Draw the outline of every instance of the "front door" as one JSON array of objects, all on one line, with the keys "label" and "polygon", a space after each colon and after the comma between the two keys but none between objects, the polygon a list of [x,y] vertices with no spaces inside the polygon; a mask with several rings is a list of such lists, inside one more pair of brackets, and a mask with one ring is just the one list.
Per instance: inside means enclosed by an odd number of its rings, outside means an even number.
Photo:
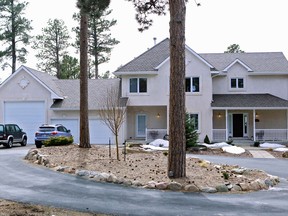
[{"label": "front door", "polygon": [[136,119],[136,137],[146,137],[146,115],[144,114],[137,114]]},{"label": "front door", "polygon": [[243,114],[233,114],[233,137],[243,137]]}]

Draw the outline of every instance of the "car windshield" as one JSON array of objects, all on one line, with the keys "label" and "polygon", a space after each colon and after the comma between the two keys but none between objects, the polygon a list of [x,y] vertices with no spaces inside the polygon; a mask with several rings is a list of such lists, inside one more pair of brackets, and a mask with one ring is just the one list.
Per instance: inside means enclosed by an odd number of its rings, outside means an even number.
[{"label": "car windshield", "polygon": [[55,128],[53,127],[40,127],[39,130],[41,132],[50,132],[55,130]]}]

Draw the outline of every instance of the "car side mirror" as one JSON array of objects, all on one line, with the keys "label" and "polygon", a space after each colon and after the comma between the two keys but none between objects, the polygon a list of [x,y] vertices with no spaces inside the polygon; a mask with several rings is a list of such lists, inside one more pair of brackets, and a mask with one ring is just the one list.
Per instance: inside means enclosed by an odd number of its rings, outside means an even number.
[{"label": "car side mirror", "polygon": [[68,133],[72,132],[70,131],[72,130],[67,130]]}]

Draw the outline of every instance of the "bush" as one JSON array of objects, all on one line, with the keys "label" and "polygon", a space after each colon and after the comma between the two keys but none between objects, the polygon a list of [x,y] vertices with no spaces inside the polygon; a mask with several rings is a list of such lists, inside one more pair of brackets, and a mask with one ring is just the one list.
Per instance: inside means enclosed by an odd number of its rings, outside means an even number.
[{"label": "bush", "polygon": [[255,141],[254,143],[254,147],[259,147],[260,146],[260,142],[259,141]]},{"label": "bush", "polygon": [[282,155],[283,158],[288,158],[288,151],[285,151]]},{"label": "bush", "polygon": [[68,145],[73,143],[73,138],[71,137],[72,138],[64,137],[52,137],[42,143],[46,146],[45,147],[53,146],[57,146]]},{"label": "bush", "polygon": [[194,128],[194,126],[192,122],[192,120],[189,115],[190,114],[186,113],[185,128],[186,145],[186,149],[192,147],[196,146],[197,145],[198,137],[199,137],[197,132]]},{"label": "bush", "polygon": [[209,144],[210,144],[210,140],[207,134],[204,139],[204,143]]}]

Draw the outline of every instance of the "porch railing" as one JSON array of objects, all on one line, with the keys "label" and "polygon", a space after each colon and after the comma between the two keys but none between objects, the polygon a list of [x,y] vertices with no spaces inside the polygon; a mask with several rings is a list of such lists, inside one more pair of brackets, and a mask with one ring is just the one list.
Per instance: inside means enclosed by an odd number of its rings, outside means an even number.
[{"label": "porch railing", "polygon": [[213,129],[213,141],[222,141],[226,140],[226,129]]},{"label": "porch railing", "polygon": [[146,132],[146,141],[149,142],[150,142],[156,139],[163,139],[166,134],[167,136],[167,129],[148,129],[147,127]]},{"label": "porch railing", "polygon": [[256,129],[255,132],[255,136],[256,140],[263,141],[284,141],[288,140],[288,130],[286,129]]}]

